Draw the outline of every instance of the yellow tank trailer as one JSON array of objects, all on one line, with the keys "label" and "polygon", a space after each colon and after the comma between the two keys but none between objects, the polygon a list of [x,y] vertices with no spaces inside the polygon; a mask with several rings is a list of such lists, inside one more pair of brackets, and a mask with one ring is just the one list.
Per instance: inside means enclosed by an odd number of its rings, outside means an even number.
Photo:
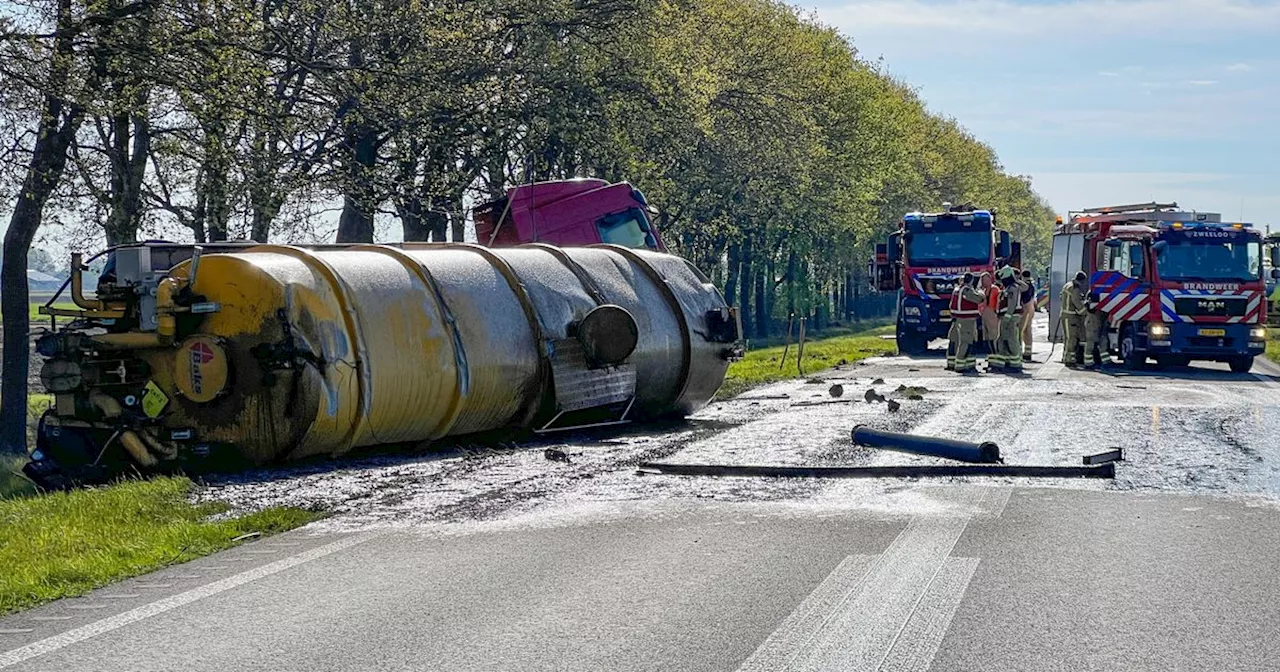
[{"label": "yellow tank trailer", "polygon": [[436,244],[330,246],[310,249],[276,245],[189,246],[148,244],[115,249],[92,301],[81,292],[78,258],[71,288],[78,310],[45,309],[46,314],[73,313],[82,319],[39,340],[43,382],[57,401],[42,421],[28,474],[53,487],[110,476],[126,468],[222,469],[343,453],[378,444],[415,443],[509,427],[544,431],[690,413],[705,405],[723,381],[729,361],[741,352],[735,315],[712,284],[688,262],[676,256],[613,246],[558,248],[537,244],[505,249]]}]

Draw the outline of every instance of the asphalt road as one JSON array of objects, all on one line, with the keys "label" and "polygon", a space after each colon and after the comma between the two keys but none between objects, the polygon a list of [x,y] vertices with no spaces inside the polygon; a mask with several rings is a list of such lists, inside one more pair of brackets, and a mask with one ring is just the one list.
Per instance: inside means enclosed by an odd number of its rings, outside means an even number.
[{"label": "asphalt road", "polygon": [[[967,379],[942,371],[939,357],[880,359],[821,375],[822,383],[784,382],[711,407],[689,423],[566,437],[558,446],[574,455],[570,465],[543,460],[542,445],[469,450],[438,457],[389,456],[350,461],[331,471],[308,467],[254,473],[215,483],[207,493],[248,507],[284,502],[325,505],[337,513],[326,522],[0,620],[0,669],[60,670],[1280,670],[1280,450],[1280,370],[1262,363],[1254,374],[1232,374],[1217,366],[1139,375],[1072,371],[1050,362],[1032,365],[1024,376],[986,375]],[[640,460],[750,464],[917,464],[932,460],[851,446],[849,429],[857,424],[998,443],[1010,464],[1079,464],[1081,455],[1123,445],[1127,457],[1114,481],[984,479],[837,481],[637,476],[634,467]],[[868,387],[902,401],[898,413],[861,400]],[[835,381],[846,388],[838,400],[826,390]]]}]

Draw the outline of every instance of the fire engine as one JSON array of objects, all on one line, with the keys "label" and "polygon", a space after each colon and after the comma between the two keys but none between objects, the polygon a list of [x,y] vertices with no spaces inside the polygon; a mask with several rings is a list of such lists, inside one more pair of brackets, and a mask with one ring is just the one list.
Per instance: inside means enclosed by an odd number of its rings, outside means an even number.
[{"label": "fire engine", "polygon": [[1012,240],[1008,231],[997,229],[995,216],[991,211],[946,205],[945,212],[929,214],[916,212],[905,215],[897,231],[890,235],[887,242],[876,244],[875,257],[869,262],[869,277],[875,290],[899,292],[896,335],[899,351],[905,354],[922,354],[932,339],[945,337],[950,326],[948,302],[958,280],[966,273],[991,272],[1005,264],[1020,266],[1020,244]]},{"label": "fire engine", "polygon": [[1126,369],[1141,369],[1153,358],[1159,366],[1184,366],[1192,360],[1224,361],[1236,372],[1249,372],[1255,356],[1265,351],[1267,303],[1265,293],[1262,234],[1245,223],[1222,223],[1220,214],[1181,210],[1176,203],[1148,203],[1092,208],[1069,213],[1068,220],[1055,226],[1051,264],[1050,333],[1053,341],[1063,340],[1060,291],[1081,269],[1088,274],[1088,298],[1104,315],[1105,345],[1122,359]]}]

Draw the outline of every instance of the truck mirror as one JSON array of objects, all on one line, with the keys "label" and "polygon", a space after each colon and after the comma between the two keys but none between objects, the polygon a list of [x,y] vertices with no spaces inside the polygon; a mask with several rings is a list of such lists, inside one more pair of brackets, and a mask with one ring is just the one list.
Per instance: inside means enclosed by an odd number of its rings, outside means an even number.
[{"label": "truck mirror", "polygon": [[895,263],[899,261],[901,256],[901,239],[896,235],[890,236],[887,249],[887,260],[892,263]]},{"label": "truck mirror", "polygon": [[1270,277],[1273,279],[1280,279],[1280,268],[1272,268],[1270,272]]},{"label": "truck mirror", "polygon": [[1162,255],[1168,247],[1168,242],[1163,240],[1154,242],[1152,245],[1152,249],[1157,256]]},{"label": "truck mirror", "polygon": [[1008,231],[1004,230],[1000,230],[998,233],[998,247],[996,256],[1002,258],[1007,259],[1012,256],[1012,248],[1010,235]]},{"label": "truck mirror", "polygon": [[1105,247],[1110,248],[1116,248],[1120,247],[1124,243],[1120,239],[1114,238],[1110,238],[1104,241]]},{"label": "truck mirror", "polygon": [[1275,244],[1270,247],[1269,251],[1271,266],[1273,267],[1280,268],[1280,244]]}]

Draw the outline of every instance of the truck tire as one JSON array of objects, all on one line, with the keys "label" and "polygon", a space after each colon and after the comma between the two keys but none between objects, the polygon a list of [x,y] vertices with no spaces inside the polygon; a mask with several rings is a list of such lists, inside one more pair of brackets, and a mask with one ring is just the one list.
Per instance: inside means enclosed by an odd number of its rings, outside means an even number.
[{"label": "truck tire", "polygon": [[1144,369],[1146,364],[1146,356],[1138,352],[1136,346],[1136,336],[1132,326],[1126,325],[1122,330],[1120,342],[1120,356],[1122,360],[1123,368],[1136,371]]},{"label": "truck tire", "polygon": [[899,354],[911,356],[923,355],[927,352],[928,340],[922,336],[918,334],[906,332],[899,330],[896,335],[896,340],[898,348]]},{"label": "truck tire", "polygon": [[1246,373],[1250,371],[1253,365],[1254,357],[1250,356],[1237,356],[1229,360],[1228,364],[1232,372],[1239,373]]}]

